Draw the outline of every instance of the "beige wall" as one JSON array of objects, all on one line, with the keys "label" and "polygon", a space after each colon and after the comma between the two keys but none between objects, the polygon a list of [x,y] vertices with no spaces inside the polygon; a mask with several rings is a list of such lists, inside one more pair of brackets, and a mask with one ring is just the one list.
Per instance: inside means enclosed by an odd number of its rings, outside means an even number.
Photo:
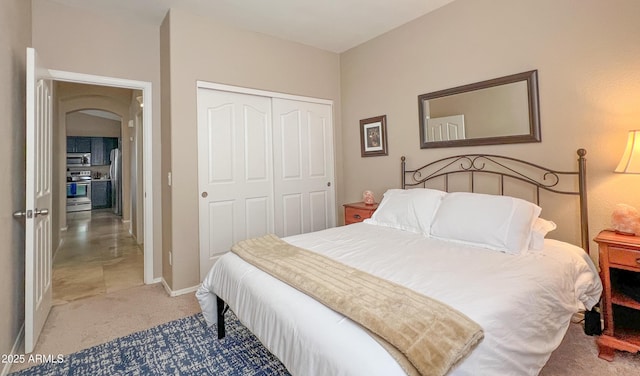
[{"label": "beige wall", "polygon": [[161,49],[160,54],[161,76],[162,85],[161,96],[162,109],[161,136],[162,147],[161,171],[162,183],[160,187],[162,199],[162,243],[163,247],[162,252],[162,277],[169,286],[173,286],[173,279],[172,266],[169,262],[169,253],[172,247],[172,241],[173,237],[172,228],[173,213],[172,208],[172,198],[171,189],[165,180],[171,170],[171,161],[172,151],[171,136],[172,132],[171,111],[170,101],[171,97],[171,62],[170,58],[171,52],[171,37],[170,32],[171,28],[170,21],[172,16],[168,12],[160,27],[160,41]]},{"label": "beige wall", "polygon": [[[609,224],[609,217],[614,204],[621,202],[640,207],[640,175],[617,175],[612,172],[619,160],[625,144],[627,130],[640,128],[640,46],[637,42],[640,30],[637,16],[640,12],[640,2],[633,0],[602,1],[598,0],[572,1],[566,0],[516,1],[510,0],[457,0],[433,12],[346,52],[341,55],[341,72],[344,167],[344,197],[346,201],[358,201],[364,189],[372,189],[379,198],[386,189],[400,186],[399,163],[401,155],[406,155],[411,166],[448,155],[472,152],[486,152],[511,155],[562,169],[575,169],[576,148],[587,148],[590,228],[592,238]],[[538,68],[542,143],[422,150],[419,146],[417,95]],[[389,157],[360,158],[358,120],[382,114],[388,114]],[[544,208],[543,214],[557,221],[560,228],[553,235],[565,240],[577,241],[576,205],[566,203],[572,199]],[[596,248],[592,242],[592,255]]]},{"label": "beige wall", "polygon": [[109,137],[120,137],[122,121],[109,119],[91,115],[76,111],[77,112],[71,112],[66,114],[66,124],[67,136]]},{"label": "beige wall", "polygon": [[[160,79],[159,30],[158,25],[126,15],[107,14],[65,6],[49,0],[33,0],[33,44],[44,64],[51,69],[134,80],[151,82],[153,99],[153,161],[159,161],[161,154],[160,131]],[[153,227],[154,231],[154,278],[159,278],[162,274],[161,248],[162,250],[161,221],[162,210],[159,190],[155,190],[152,200],[154,209]],[[153,163],[154,186],[160,186],[160,163]]]},{"label": "beige wall", "polygon": [[144,156],[143,143],[143,109],[140,105],[138,98],[142,98],[142,91],[134,90],[131,96],[129,117],[133,122],[133,128],[129,130],[131,156],[130,160],[131,182],[130,180],[131,192],[131,203],[130,207],[131,219],[131,232],[136,238],[138,244],[142,244],[144,239],[143,190],[143,182],[144,178],[143,161]]},{"label": "beige wall", "polygon": [[[31,6],[29,1],[17,0],[5,0],[0,2],[0,150],[0,181],[0,266],[0,327],[0,354],[10,354],[24,320],[24,224],[13,219],[12,212],[25,209],[25,73],[26,49],[31,43]],[[0,364],[1,374],[6,364]]]},{"label": "beige wall", "polygon": [[[170,134],[171,150],[171,167],[173,185],[170,189],[171,201],[171,222],[172,243],[164,245],[164,253],[173,252],[172,280],[171,285],[174,290],[191,287],[199,284],[197,160],[196,80],[200,80],[286,93],[334,100],[334,132],[336,136],[337,161],[340,160],[340,85],[339,56],[333,53],[247,31],[239,30],[224,24],[216,23],[173,8],[170,14],[169,25],[164,25],[170,41],[170,50],[168,58],[170,79],[170,122],[163,123],[163,137]],[[341,169],[338,161],[337,180],[339,185]],[[337,196],[339,203],[342,196],[338,188]],[[169,104],[163,101],[164,107]]]}]

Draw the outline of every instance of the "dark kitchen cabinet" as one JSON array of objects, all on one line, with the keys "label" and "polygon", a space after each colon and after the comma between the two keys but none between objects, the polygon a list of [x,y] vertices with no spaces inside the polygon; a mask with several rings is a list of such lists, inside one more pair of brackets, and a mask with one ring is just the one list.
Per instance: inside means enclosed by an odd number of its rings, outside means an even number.
[{"label": "dark kitchen cabinet", "polygon": [[107,208],[111,207],[111,180],[93,180],[92,183],[91,197],[92,209],[100,209]]},{"label": "dark kitchen cabinet", "polygon": [[110,165],[110,151],[118,146],[118,138],[110,137],[91,137],[91,151],[92,165],[96,166],[101,165]]},{"label": "dark kitchen cabinet", "polygon": [[90,153],[92,148],[92,142],[91,137],[68,136],[67,139],[67,153]]},{"label": "dark kitchen cabinet", "polygon": [[93,166],[104,165],[104,159],[105,161],[104,152],[104,137],[91,137],[91,161]]}]

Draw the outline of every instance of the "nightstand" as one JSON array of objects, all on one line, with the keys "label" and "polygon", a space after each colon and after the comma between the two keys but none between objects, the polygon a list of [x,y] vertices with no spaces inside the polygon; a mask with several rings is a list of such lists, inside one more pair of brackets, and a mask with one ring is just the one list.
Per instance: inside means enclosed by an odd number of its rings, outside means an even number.
[{"label": "nightstand", "polygon": [[634,352],[640,351],[640,299],[640,282],[640,237],[634,236],[619,235],[612,231],[604,230],[594,240],[599,244],[599,254],[600,274],[603,284],[602,309],[604,324],[604,331],[597,341],[600,358],[610,361],[614,358],[615,350]]},{"label": "nightstand", "polygon": [[345,225],[361,222],[365,219],[370,218],[378,207],[378,203],[370,204],[366,204],[363,202],[358,202],[354,203],[344,204],[345,210],[345,215],[344,219]]}]

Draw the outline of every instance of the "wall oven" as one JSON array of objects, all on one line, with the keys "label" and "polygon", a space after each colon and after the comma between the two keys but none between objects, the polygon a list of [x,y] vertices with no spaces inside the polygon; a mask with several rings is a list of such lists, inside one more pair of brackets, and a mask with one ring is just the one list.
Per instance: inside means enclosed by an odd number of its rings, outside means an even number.
[{"label": "wall oven", "polygon": [[67,212],[74,212],[87,210],[91,210],[91,171],[69,171],[67,174]]},{"label": "wall oven", "polygon": [[67,167],[86,167],[91,166],[91,153],[67,153]]}]

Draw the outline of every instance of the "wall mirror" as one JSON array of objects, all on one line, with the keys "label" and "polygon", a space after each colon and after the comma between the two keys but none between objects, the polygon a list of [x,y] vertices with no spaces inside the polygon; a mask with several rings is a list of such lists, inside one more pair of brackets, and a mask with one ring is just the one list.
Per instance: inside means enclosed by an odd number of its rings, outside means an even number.
[{"label": "wall mirror", "polygon": [[537,70],[521,73],[421,95],[418,96],[419,112],[420,140],[421,148],[428,148],[534,142],[541,142],[538,101]]}]

